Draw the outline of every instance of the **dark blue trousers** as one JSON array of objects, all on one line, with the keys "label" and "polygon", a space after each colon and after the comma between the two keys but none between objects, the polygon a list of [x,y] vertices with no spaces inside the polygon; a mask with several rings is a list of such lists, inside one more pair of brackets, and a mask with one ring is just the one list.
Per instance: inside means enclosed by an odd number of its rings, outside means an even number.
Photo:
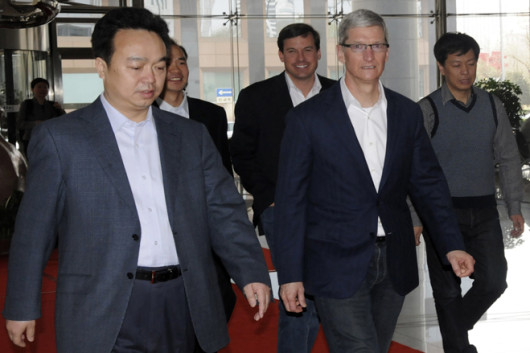
[{"label": "dark blue trousers", "polygon": [[367,274],[361,286],[352,297],[343,299],[327,298],[315,296],[316,306],[331,353],[387,353],[391,343],[395,327],[405,298],[395,291],[388,275],[386,260],[386,246],[384,242],[374,245],[374,253]]},{"label": "dark blue trousers", "polygon": [[[311,298],[306,297],[306,302],[307,306],[303,313],[291,313],[286,311],[282,301],[280,299],[279,308],[278,338],[277,349],[277,353],[311,353],[314,343],[316,340],[320,326],[320,322],[317,313],[314,302]],[[273,215],[273,207],[268,207],[260,216],[261,223],[274,261],[274,255],[273,251],[274,245],[271,241],[272,237],[274,216]]]}]

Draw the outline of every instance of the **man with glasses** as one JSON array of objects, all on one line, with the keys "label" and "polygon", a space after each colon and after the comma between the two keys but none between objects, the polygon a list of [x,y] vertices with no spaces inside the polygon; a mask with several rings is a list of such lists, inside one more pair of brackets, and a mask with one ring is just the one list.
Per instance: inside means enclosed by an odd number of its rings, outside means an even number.
[{"label": "man with glasses", "polygon": [[476,260],[474,279],[471,289],[462,295],[459,279],[440,260],[434,248],[430,226],[425,227],[424,237],[426,244],[429,273],[445,353],[477,353],[476,348],[469,343],[468,333],[492,304],[499,298],[506,288],[507,264],[504,254],[503,234],[499,220],[496,198],[495,163],[499,166],[499,179],[508,213],[513,224],[511,236],[519,238],[524,228],[524,220],[521,213],[522,189],[519,153],[509,120],[501,101],[496,97],[474,86],[480,49],[478,43],[471,37],[462,33],[446,33],[435,43],[434,52],[438,67],[445,80],[441,87],[419,102],[422,109],[426,128],[431,137],[432,144],[448,182],[454,208],[467,250]]},{"label": "man with glasses", "polygon": [[409,194],[422,218],[431,227],[438,250],[459,277],[468,276],[473,272],[474,259],[466,252],[451,205],[448,188],[425,131],[419,106],[407,98],[383,86],[380,81],[389,53],[388,37],[385,23],[379,15],[369,10],[358,10],[345,16],[339,28],[338,58],[345,66],[345,76],[330,89],[293,109],[288,115],[281,151],[275,202],[274,253],[280,286],[280,294],[288,312],[301,312],[306,305],[306,294],[313,295],[331,353],[358,352],[384,353],[388,351],[405,295],[418,285],[418,274],[412,221],[406,199]]},{"label": "man with glasses", "polygon": [[[230,146],[231,154],[235,172],[240,176],[242,184],[253,197],[254,224],[259,225],[265,235],[272,252],[273,214],[280,145],[285,124],[285,116],[290,109],[331,86],[335,81],[325,78],[315,73],[321,56],[319,33],[310,26],[303,23],[295,23],[287,26],[280,31],[277,41],[279,58],[284,64],[285,71],[278,75],[251,85],[240,92],[235,109],[235,120],[234,131]],[[280,304],[278,343],[278,352],[282,353],[299,352],[310,353],[318,332],[320,324],[313,304],[310,300],[304,314],[286,313],[285,308]],[[274,263],[274,252],[272,254]]]}]

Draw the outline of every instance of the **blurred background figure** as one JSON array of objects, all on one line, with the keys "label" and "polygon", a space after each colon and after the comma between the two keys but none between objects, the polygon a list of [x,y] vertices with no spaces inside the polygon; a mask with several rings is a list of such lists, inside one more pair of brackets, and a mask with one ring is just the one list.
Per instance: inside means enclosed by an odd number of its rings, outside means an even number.
[{"label": "blurred background figure", "polygon": [[21,149],[25,151],[30,139],[32,129],[41,122],[64,114],[66,113],[58,102],[50,101],[46,99],[49,92],[49,82],[43,78],[35,78],[31,83],[31,89],[34,97],[26,100],[21,103],[19,113],[17,118],[18,140],[22,146]]}]

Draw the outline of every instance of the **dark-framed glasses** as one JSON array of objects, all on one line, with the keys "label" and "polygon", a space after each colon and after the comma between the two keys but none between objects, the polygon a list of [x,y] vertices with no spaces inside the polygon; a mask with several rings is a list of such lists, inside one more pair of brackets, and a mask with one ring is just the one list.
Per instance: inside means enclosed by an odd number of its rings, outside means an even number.
[{"label": "dark-framed glasses", "polygon": [[361,53],[368,49],[369,46],[374,52],[384,52],[389,48],[389,44],[387,43],[376,43],[370,44],[356,43],[350,44],[342,43],[341,46],[348,48],[353,52],[356,53]]}]

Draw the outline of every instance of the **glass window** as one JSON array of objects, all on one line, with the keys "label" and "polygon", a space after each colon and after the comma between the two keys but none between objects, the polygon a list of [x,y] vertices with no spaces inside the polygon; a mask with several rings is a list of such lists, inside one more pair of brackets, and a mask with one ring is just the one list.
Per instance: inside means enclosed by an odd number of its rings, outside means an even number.
[{"label": "glass window", "polygon": [[62,77],[63,78],[64,96],[64,106],[68,109],[72,109],[79,104],[88,104],[93,102],[103,91],[103,82],[97,73],[64,73]]},{"label": "glass window", "polygon": [[[495,78],[501,80],[509,80],[519,85],[522,89],[521,102],[526,109],[530,109],[530,47],[529,18],[530,2],[519,0],[506,1],[492,0],[465,0],[458,0],[456,4],[456,19],[452,20],[453,27],[448,29],[469,34],[478,42],[481,50],[477,71],[477,80],[484,78]],[[492,13],[489,15],[483,15],[488,12]]]}]

